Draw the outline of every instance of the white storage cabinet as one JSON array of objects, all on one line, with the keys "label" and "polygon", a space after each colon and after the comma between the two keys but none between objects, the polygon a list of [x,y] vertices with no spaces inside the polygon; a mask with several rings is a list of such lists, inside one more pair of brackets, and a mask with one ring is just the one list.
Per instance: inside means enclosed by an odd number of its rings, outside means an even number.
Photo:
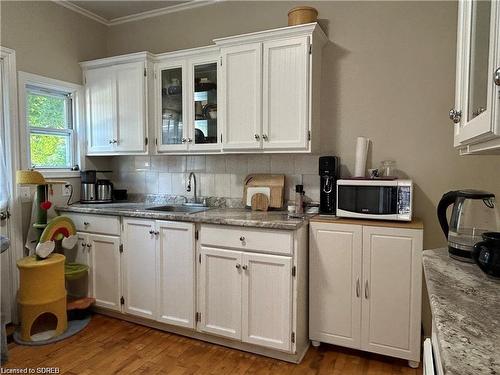
[{"label": "white storage cabinet", "polygon": [[347,224],[339,223],[311,222],[310,227],[310,338],[315,346],[323,342],[401,358],[409,360],[410,366],[417,367],[420,360],[421,288],[421,275],[422,229],[394,227],[354,224],[349,220]]}]

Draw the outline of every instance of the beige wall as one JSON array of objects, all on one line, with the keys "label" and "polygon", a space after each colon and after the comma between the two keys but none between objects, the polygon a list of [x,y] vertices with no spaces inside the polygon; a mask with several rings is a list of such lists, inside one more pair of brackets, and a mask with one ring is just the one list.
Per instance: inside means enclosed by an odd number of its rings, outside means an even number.
[{"label": "beige wall", "polygon": [[[107,27],[74,12],[49,1],[0,1],[0,22],[1,26],[0,39],[1,46],[16,50],[16,58],[17,70],[37,74],[48,77],[81,84],[82,74],[78,62],[104,56],[106,52],[106,43]],[[28,230],[31,213],[31,202],[22,203],[23,235],[25,236]],[[54,190],[54,196],[50,197],[54,204],[62,204],[67,201],[67,197],[62,197],[60,185],[55,185]],[[79,178],[66,179],[74,186],[74,199],[79,196]]]},{"label": "beige wall", "polygon": [[104,56],[106,52],[106,43],[107,27],[50,1],[0,1],[1,45],[15,50],[18,70],[76,83],[81,83],[82,74],[78,62]]},{"label": "beige wall", "polygon": [[[378,166],[382,159],[394,159],[401,170],[413,179],[416,185],[414,212],[425,221],[425,247],[430,248],[445,244],[435,213],[437,203],[443,193],[453,189],[466,188],[479,188],[491,191],[500,196],[500,156],[475,156],[459,157],[453,147],[452,123],[447,119],[447,113],[454,101],[457,2],[404,2],[314,2],[309,4],[317,8],[323,24],[327,27],[330,43],[324,48],[322,100],[322,153],[330,152],[340,156],[347,172],[353,170],[355,138],[360,135],[370,137],[374,144],[369,156],[371,166]],[[208,44],[213,38],[278,27],[287,25],[287,10],[298,3],[261,1],[257,2],[223,2],[209,6],[111,27],[108,37],[108,55],[147,50],[155,53]]]}]

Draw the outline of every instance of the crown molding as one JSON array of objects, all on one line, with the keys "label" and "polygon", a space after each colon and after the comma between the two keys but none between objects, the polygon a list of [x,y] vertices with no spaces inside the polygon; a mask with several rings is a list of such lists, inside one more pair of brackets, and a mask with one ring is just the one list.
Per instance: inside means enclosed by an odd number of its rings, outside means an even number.
[{"label": "crown molding", "polygon": [[205,6],[213,4],[223,0],[192,0],[186,3],[169,6],[162,8],[152,10],[113,19],[108,22],[110,27],[112,26],[144,19],[158,16],[166,14],[178,12],[196,8]]},{"label": "crown molding", "polygon": [[138,13],[109,20],[83,8],[66,0],[51,0],[55,3],[69,9],[74,11],[91,19],[109,27],[112,26],[154,17],[166,14],[178,12],[196,8],[213,4],[219,2],[226,1],[224,0],[192,0],[186,3],[174,5]]},{"label": "crown molding", "polygon": [[53,0],[53,2],[57,4],[73,11],[87,17],[104,25],[109,26],[109,21],[106,19],[96,14],[78,6],[77,5],[66,0]]}]

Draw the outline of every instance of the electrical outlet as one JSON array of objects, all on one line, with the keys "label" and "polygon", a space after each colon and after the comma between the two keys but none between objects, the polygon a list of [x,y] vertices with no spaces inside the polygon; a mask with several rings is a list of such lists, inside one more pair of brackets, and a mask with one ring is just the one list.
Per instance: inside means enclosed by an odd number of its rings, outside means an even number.
[{"label": "electrical outlet", "polygon": [[19,194],[22,202],[27,202],[31,201],[31,192],[30,187],[26,186],[22,186],[20,187],[19,188]]},{"label": "electrical outlet", "polygon": [[69,184],[64,184],[66,185],[62,185],[62,196],[70,196],[71,194],[72,186]]}]

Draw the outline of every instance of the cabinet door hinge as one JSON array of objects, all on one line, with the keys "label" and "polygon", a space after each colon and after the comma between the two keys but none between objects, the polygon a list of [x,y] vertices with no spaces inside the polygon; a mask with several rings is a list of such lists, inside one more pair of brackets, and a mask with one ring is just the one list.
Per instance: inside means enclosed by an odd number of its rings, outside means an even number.
[{"label": "cabinet door hinge", "polygon": [[201,265],[201,258],[202,260],[201,252],[198,257],[199,258],[199,262]]},{"label": "cabinet door hinge", "polygon": [[201,314],[200,312],[196,312],[195,317],[196,322],[201,322]]},{"label": "cabinet door hinge", "polygon": [[147,77],[147,70],[148,69],[144,68],[144,77]]},{"label": "cabinet door hinge", "polygon": [[119,252],[122,253],[123,253],[123,244],[120,244],[119,247]]},{"label": "cabinet door hinge", "polygon": [[291,337],[291,342],[294,343],[295,343],[295,332],[292,332]]},{"label": "cabinet door hinge", "polygon": [[120,304],[123,305],[124,305],[125,301],[123,296],[121,296],[120,300]]},{"label": "cabinet door hinge", "polygon": [[308,141],[311,141],[311,132],[309,129],[308,134]]},{"label": "cabinet door hinge", "polygon": [[145,144],[147,147],[148,143],[148,137],[145,137]]},{"label": "cabinet door hinge", "polygon": [[158,145],[158,140],[159,139],[155,138],[155,145]]},{"label": "cabinet door hinge", "polygon": [[312,54],[312,44],[310,44],[309,47],[309,54]]},{"label": "cabinet door hinge", "polygon": [[84,86],[86,83],[86,77],[84,74],[83,80]]},{"label": "cabinet door hinge", "polygon": [[295,277],[296,275],[296,266],[293,266],[292,269],[292,276]]},{"label": "cabinet door hinge", "polygon": [[199,238],[199,231],[197,230],[195,230],[195,240],[198,240]]},{"label": "cabinet door hinge", "polygon": [[220,141],[222,144],[223,140],[223,136],[221,132],[220,134]]},{"label": "cabinet door hinge", "polygon": [[220,58],[220,66],[222,66],[222,55]]}]

